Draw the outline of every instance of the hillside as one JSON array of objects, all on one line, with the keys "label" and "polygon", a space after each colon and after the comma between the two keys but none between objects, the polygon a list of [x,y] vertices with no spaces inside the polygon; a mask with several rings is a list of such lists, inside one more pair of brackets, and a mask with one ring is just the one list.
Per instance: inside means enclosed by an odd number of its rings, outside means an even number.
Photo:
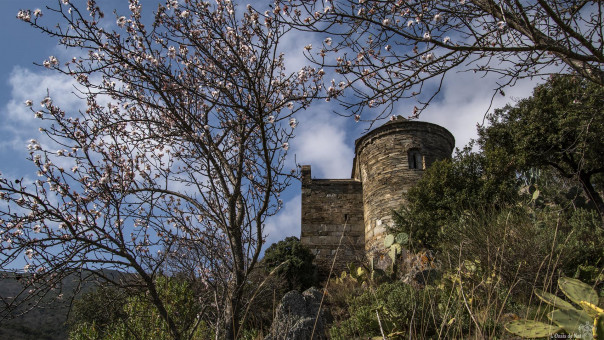
[{"label": "hillside", "polygon": [[[47,296],[40,304],[26,313],[22,312],[32,307],[31,303],[22,307],[13,313],[13,318],[0,321],[0,339],[27,340],[52,340],[67,339],[68,333],[66,324],[69,311],[69,307],[75,292],[77,292],[76,297],[82,293],[89,291],[97,285],[93,280],[82,283],[78,290],[79,280],[74,276],[70,276],[63,280],[62,285],[63,298],[57,299],[58,293]],[[3,301],[9,301],[22,290],[21,281],[24,275],[7,272],[0,272],[0,296]]]}]

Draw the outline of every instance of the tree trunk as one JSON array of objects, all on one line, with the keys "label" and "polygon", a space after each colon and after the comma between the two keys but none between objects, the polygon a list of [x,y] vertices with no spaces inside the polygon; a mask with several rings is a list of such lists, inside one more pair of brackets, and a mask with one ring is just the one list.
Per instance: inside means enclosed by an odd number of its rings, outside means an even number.
[{"label": "tree trunk", "polygon": [[227,303],[226,309],[225,324],[225,340],[234,340],[237,338],[240,327],[239,323],[240,319],[241,309],[241,283],[236,278],[232,288],[230,287],[229,297]]},{"label": "tree trunk", "polygon": [[584,190],[588,197],[594,204],[599,215],[602,221],[602,226],[604,229],[604,200],[593,186],[590,181],[591,175],[581,171],[579,174],[579,179],[582,185]]}]

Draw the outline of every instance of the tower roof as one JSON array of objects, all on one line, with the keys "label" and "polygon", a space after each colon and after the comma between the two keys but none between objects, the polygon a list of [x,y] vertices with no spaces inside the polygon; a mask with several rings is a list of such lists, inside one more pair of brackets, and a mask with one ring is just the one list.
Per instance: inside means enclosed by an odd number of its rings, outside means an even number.
[{"label": "tower roof", "polygon": [[451,153],[455,146],[455,137],[445,128],[436,124],[423,121],[408,119],[400,115],[397,115],[392,117],[389,121],[378,127],[366,133],[366,134],[355,140],[355,155],[353,163],[351,178],[355,178],[355,174],[357,170],[357,157],[364,147],[366,145],[376,138],[393,133],[402,133],[414,131],[414,132],[421,131],[427,134],[436,134],[441,136],[447,143],[451,151]]}]

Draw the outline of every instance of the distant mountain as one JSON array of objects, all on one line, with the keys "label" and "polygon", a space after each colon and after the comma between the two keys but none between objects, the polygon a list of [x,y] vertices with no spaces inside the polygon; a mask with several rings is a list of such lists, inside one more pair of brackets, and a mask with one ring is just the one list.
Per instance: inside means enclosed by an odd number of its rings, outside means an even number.
[{"label": "distant mountain", "polygon": [[[58,292],[52,296],[47,296],[42,303],[25,314],[12,319],[0,321],[0,339],[21,340],[62,340],[68,338],[68,332],[67,321],[69,310],[69,305],[78,287],[79,281],[75,276],[70,276],[63,280],[63,285],[62,290],[63,296],[61,299],[57,299]],[[28,275],[5,272],[0,272],[0,297],[5,301],[13,299],[22,289],[21,281]],[[79,294],[92,290],[97,286],[97,282],[91,280],[80,285]],[[17,313],[32,307],[31,304],[21,307]],[[119,275],[120,272],[108,271],[109,275]]]}]

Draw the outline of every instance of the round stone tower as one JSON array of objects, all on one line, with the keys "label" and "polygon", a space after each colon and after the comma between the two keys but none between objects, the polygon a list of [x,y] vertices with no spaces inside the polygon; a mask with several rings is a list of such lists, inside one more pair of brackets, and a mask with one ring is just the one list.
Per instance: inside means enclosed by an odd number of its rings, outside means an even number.
[{"label": "round stone tower", "polygon": [[386,227],[392,224],[392,211],[400,208],[403,203],[404,194],[419,180],[424,170],[435,161],[451,157],[455,142],[453,135],[446,129],[438,125],[430,123],[405,119],[400,115],[389,122],[369,132],[355,141],[355,156],[352,177],[362,182],[365,234],[365,248],[368,256],[373,257],[384,250],[383,241],[385,235]]}]

